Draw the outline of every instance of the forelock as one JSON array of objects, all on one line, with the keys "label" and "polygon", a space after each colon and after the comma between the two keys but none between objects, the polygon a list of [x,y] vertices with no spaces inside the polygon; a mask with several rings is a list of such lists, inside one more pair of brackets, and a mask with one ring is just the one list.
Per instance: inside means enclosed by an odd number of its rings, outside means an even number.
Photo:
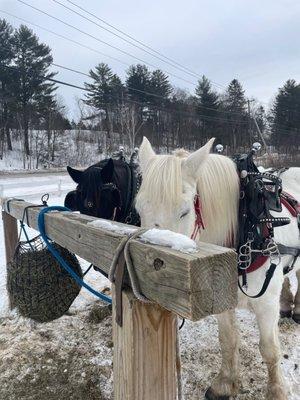
[{"label": "forelock", "polygon": [[137,205],[148,201],[153,206],[158,205],[156,206],[162,205],[167,208],[177,206],[180,202],[182,194],[182,169],[181,171],[182,158],[171,155],[156,155],[149,163],[144,173],[141,187],[137,196]]}]

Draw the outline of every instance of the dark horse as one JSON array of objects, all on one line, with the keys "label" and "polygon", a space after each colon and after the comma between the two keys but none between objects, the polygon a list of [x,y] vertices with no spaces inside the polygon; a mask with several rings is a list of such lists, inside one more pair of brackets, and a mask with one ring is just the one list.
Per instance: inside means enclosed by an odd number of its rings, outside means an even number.
[{"label": "dark horse", "polygon": [[137,171],[136,152],[132,154],[129,164],[121,154],[118,159],[109,158],[101,161],[89,167],[83,171],[77,170],[68,166],[67,171],[75,183],[77,183],[77,188],[66,195],[65,202],[65,206],[75,211],[92,216],[131,224],[135,225],[139,225],[139,219],[133,205],[135,196],[138,190],[139,182],[140,178]]}]

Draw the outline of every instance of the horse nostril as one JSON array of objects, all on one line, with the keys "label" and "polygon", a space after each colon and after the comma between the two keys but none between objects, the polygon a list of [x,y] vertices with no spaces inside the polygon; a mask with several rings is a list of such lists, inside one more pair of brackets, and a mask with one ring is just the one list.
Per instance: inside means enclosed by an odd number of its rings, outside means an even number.
[{"label": "horse nostril", "polygon": [[160,226],[160,225],[156,223],[153,225],[157,228],[161,227]]}]

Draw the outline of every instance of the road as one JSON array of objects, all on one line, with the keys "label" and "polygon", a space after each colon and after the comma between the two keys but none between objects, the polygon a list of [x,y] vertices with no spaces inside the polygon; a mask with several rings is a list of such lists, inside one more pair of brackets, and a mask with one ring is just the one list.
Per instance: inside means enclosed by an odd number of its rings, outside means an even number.
[{"label": "road", "polygon": [[29,199],[34,198],[45,193],[48,193],[53,196],[58,197],[65,195],[68,191],[72,190],[76,186],[67,173],[63,172],[58,172],[47,172],[39,173],[41,172],[19,173],[6,173],[0,175],[0,197],[16,197]]}]

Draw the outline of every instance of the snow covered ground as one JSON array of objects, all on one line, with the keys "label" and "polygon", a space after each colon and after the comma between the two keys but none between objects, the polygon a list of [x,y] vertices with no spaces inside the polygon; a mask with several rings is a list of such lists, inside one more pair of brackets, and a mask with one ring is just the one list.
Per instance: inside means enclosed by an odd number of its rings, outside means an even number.
[{"label": "snow covered ground", "polygon": [[[0,394],[0,400],[40,400],[46,398],[50,400],[112,400],[112,359],[111,316],[101,312],[106,309],[101,303],[83,289],[71,308],[69,314],[55,321],[44,324],[37,324],[19,317],[16,312],[9,312],[7,301],[2,221],[0,221]],[[196,323],[187,321],[180,333],[182,362],[183,390],[185,400],[196,400],[203,399],[203,393],[217,373],[220,365],[217,324],[212,316]],[[265,387],[267,379],[266,368],[261,359],[258,347],[258,332],[254,316],[249,311],[237,311],[241,332],[241,375],[243,379],[242,393],[237,396],[237,400],[263,400]],[[5,196],[25,197],[33,202],[39,202],[40,196],[46,188],[51,188],[50,205],[62,205],[65,192],[74,186],[69,178],[65,175],[30,176],[21,178],[11,177],[0,177],[0,185],[6,185]],[[290,390],[289,400],[300,400],[300,328],[293,322],[284,319],[279,326],[283,357],[281,361]],[[108,281],[99,274],[92,270],[87,276],[88,283],[100,290],[108,285]],[[57,191],[57,181],[61,178],[63,182],[60,195]],[[83,268],[87,265],[82,261]]]}]

